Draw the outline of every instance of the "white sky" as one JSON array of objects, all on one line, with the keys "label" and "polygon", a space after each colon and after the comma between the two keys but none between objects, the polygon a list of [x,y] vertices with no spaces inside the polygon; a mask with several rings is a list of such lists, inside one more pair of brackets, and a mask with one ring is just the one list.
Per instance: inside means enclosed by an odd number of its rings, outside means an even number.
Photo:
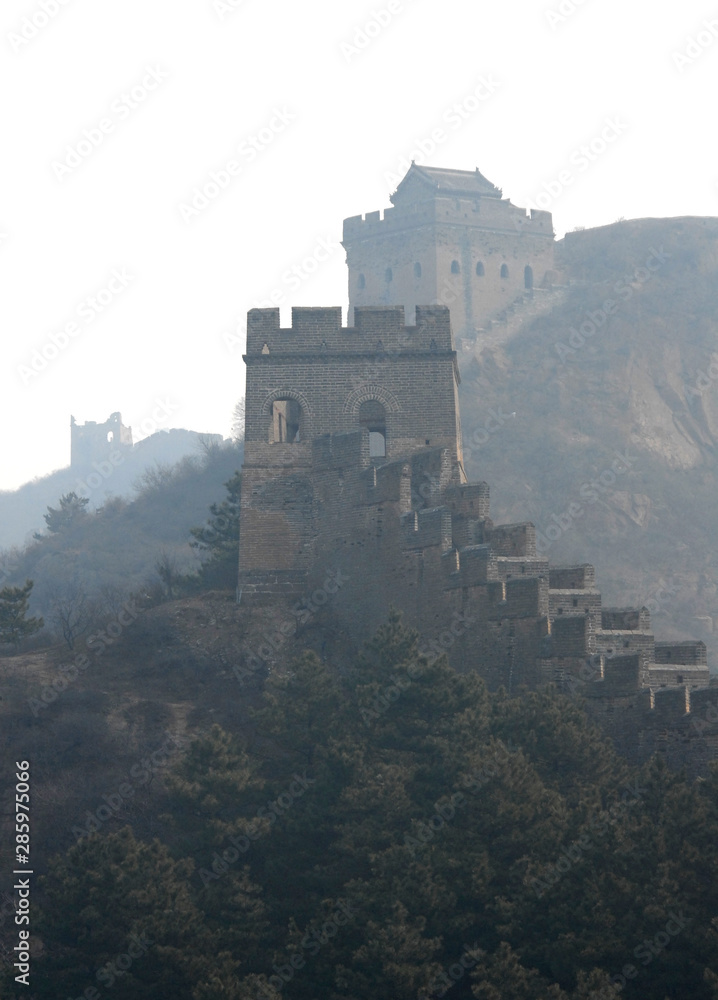
[{"label": "white sky", "polygon": [[[69,419],[103,421],[116,409],[135,430],[164,403],[173,413],[160,424],[229,435],[232,408],[244,389],[244,316],[277,289],[283,293],[282,323],[289,326],[291,305],[346,305],[346,270],[340,242],[344,217],[384,208],[413,151],[441,128],[441,141],[423,163],[481,171],[516,204],[526,206],[563,175],[567,190],[541,200],[553,213],[557,233],[643,216],[718,215],[718,155],[715,100],[718,59],[718,2],[659,0],[440,0],[313,0],[307,3],[248,0],[3,0],[0,15],[0,130],[5,146],[0,166],[0,318],[4,359],[0,372],[0,490],[69,464]],[[242,169],[204,210],[185,222],[179,206],[233,158]],[[104,140],[69,171],[58,167],[88,131],[105,123]],[[312,256],[321,238],[333,249],[312,273],[288,283],[284,272]],[[89,312],[86,300],[109,286],[114,271],[127,274],[100,315]],[[578,151],[608,128],[614,122],[607,147],[589,163]],[[52,335],[61,346],[42,372],[29,374],[34,349],[53,355]],[[350,48],[355,31],[376,17],[387,23],[372,26],[365,48]],[[266,143],[250,163],[247,140],[260,134]],[[24,22],[29,32],[40,26],[26,45],[17,39]],[[464,103],[464,119],[448,109]]]}]

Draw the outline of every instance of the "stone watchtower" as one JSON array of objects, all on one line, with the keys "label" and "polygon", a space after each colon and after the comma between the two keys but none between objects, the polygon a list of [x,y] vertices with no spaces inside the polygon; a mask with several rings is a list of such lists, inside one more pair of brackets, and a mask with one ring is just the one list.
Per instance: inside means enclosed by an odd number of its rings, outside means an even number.
[{"label": "stone watchtower", "polygon": [[551,212],[533,210],[530,214],[515,206],[479,172],[412,166],[390,199],[394,207],[385,209],[383,219],[378,211],[344,220],[344,242],[349,270],[350,323],[354,307],[366,305],[404,305],[410,323],[417,304],[432,303],[449,306],[455,336],[470,339],[494,317],[535,286],[547,286],[553,282],[554,240]]},{"label": "stone watchtower", "polygon": [[[291,328],[281,329],[279,309],[254,309],[248,315],[245,437],[241,503],[239,588],[248,596],[257,588],[267,591],[299,588],[315,557],[319,527],[325,539],[348,512],[337,507],[337,490],[328,498],[318,489],[327,435],[334,435],[332,449],[346,447],[347,485],[351,469],[380,467],[418,452],[439,449],[444,456],[447,482],[464,483],[457,393],[459,376],[448,311],[445,307],[416,307],[416,325],[405,326],[402,306],[390,308],[357,307],[353,326],[342,328],[341,308],[293,308]],[[334,465],[342,482],[341,460]],[[357,497],[346,496],[347,506]]]}]

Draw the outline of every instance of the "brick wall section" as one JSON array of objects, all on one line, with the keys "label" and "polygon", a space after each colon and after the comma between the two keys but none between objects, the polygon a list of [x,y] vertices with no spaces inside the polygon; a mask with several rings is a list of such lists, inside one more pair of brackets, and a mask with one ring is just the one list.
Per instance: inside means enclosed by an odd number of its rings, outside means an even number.
[{"label": "brick wall section", "polygon": [[707,652],[705,644],[700,641],[690,641],[678,643],[660,642],[655,644],[655,663],[662,664],[700,665],[707,666]]},{"label": "brick wall section", "polygon": [[695,687],[707,685],[710,680],[710,674],[707,666],[681,665],[659,665],[655,664],[649,664],[647,675],[647,684],[654,690],[663,687],[688,685]]},{"label": "brick wall section", "polygon": [[544,576],[548,579],[549,573],[549,562],[542,558],[499,556],[498,561],[498,567],[499,577],[504,580],[523,577]]},{"label": "brick wall section", "polygon": [[584,658],[592,655],[595,650],[595,640],[590,619],[586,616],[561,617],[551,623],[551,657],[566,658]]},{"label": "brick wall section", "polygon": [[[580,615],[587,614],[592,617],[595,631],[600,630],[602,621],[601,616],[601,593],[596,590],[559,590],[551,588],[550,593],[550,616],[552,621],[560,615]],[[550,578],[554,579],[552,573]]]},{"label": "brick wall section", "polygon": [[633,652],[640,653],[646,664],[654,661],[654,651],[655,641],[653,633],[630,630],[616,630],[608,631],[604,629],[596,633],[596,646],[597,652],[618,656],[627,655]]},{"label": "brick wall section", "polygon": [[512,557],[536,558],[536,531],[533,523],[523,523],[521,524],[496,525],[489,530],[487,539],[497,554]]},{"label": "brick wall section", "polygon": [[604,608],[602,612],[602,628],[607,631],[625,630],[650,631],[650,613],[646,607],[640,608]]},{"label": "brick wall section", "polygon": [[587,563],[580,566],[552,567],[550,571],[550,589],[555,590],[565,590],[569,589],[590,590],[595,588],[595,568]]}]

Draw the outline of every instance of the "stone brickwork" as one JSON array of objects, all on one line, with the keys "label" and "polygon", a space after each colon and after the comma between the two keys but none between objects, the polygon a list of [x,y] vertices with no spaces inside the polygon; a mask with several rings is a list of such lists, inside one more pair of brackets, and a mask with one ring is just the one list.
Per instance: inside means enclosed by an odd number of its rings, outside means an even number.
[{"label": "stone brickwork", "polygon": [[502,193],[478,172],[421,167],[414,164],[391,197],[393,208],[345,219],[343,240],[349,268],[350,321],[354,307],[366,305],[404,305],[410,320],[415,306],[427,302],[447,305],[450,309],[455,336],[470,339],[534,286],[548,287],[554,279],[554,237],[551,214],[542,210],[528,213],[502,197]]},{"label": "stone brickwork", "polygon": [[[348,482],[360,469],[375,473],[398,456],[420,453],[411,481],[405,481],[407,511],[411,506],[412,491],[425,503],[442,491],[464,483],[457,398],[459,376],[447,309],[418,307],[415,326],[405,327],[403,307],[357,309],[354,328],[341,327],[341,308],[294,308],[291,328],[280,329],[278,309],[254,310],[248,315],[245,450],[241,503],[240,570],[306,571],[315,559],[316,539],[326,531],[327,519],[342,520],[342,507],[337,498],[353,499]],[[384,472],[373,486],[378,501],[395,490],[396,465]],[[438,529],[431,519],[423,519],[416,527],[420,540]],[[320,501],[321,485],[329,476],[332,481],[326,500]],[[474,491],[466,502],[481,505],[481,494]],[[316,444],[328,433],[336,434],[332,441]]]},{"label": "stone brickwork", "polygon": [[[447,653],[456,670],[477,670],[493,690],[502,686],[512,693],[549,682],[586,699],[587,711],[606,729],[622,752],[637,762],[658,751],[673,765],[688,766],[696,773],[718,754],[718,691],[711,686],[703,643],[655,642],[647,608],[603,608],[592,565],[553,567],[538,552],[534,524],[493,524],[487,483],[467,483],[463,468],[457,392],[459,374],[448,307],[415,305],[415,323],[404,324],[404,305],[362,305],[354,298],[354,325],[341,327],[341,308],[293,309],[291,328],[281,328],[278,309],[254,310],[248,315],[245,445],[241,500],[239,594],[242,602],[292,602],[303,594],[319,593],[328,575],[343,582],[331,598],[330,630],[357,646],[369,637],[395,607],[419,630],[425,655]],[[475,224],[458,221],[469,197],[454,190],[446,207],[445,176],[411,224],[407,216],[425,180],[414,167],[395,198],[395,215],[348,221],[350,271],[365,251],[364,268],[383,266],[380,233],[421,232],[427,218],[425,238],[437,244],[440,209],[452,225],[469,229]],[[479,174],[476,214],[488,231],[506,238],[513,210]],[[548,246],[551,218],[535,220],[535,244],[522,228],[510,235],[526,250]],[[694,726],[696,710],[711,715],[705,727]],[[361,253],[359,233],[370,233]],[[390,266],[403,275],[398,256]]]}]

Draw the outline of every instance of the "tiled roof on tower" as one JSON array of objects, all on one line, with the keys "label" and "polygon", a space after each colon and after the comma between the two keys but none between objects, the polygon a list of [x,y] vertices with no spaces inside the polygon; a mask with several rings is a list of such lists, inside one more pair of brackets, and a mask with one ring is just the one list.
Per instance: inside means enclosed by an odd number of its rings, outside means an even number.
[{"label": "tiled roof on tower", "polygon": [[415,200],[421,188],[425,188],[425,196],[436,195],[460,195],[502,198],[502,191],[485,178],[477,168],[473,172],[446,168],[434,168],[419,166],[412,161],[412,165],[390,199],[395,205],[408,200]]}]

